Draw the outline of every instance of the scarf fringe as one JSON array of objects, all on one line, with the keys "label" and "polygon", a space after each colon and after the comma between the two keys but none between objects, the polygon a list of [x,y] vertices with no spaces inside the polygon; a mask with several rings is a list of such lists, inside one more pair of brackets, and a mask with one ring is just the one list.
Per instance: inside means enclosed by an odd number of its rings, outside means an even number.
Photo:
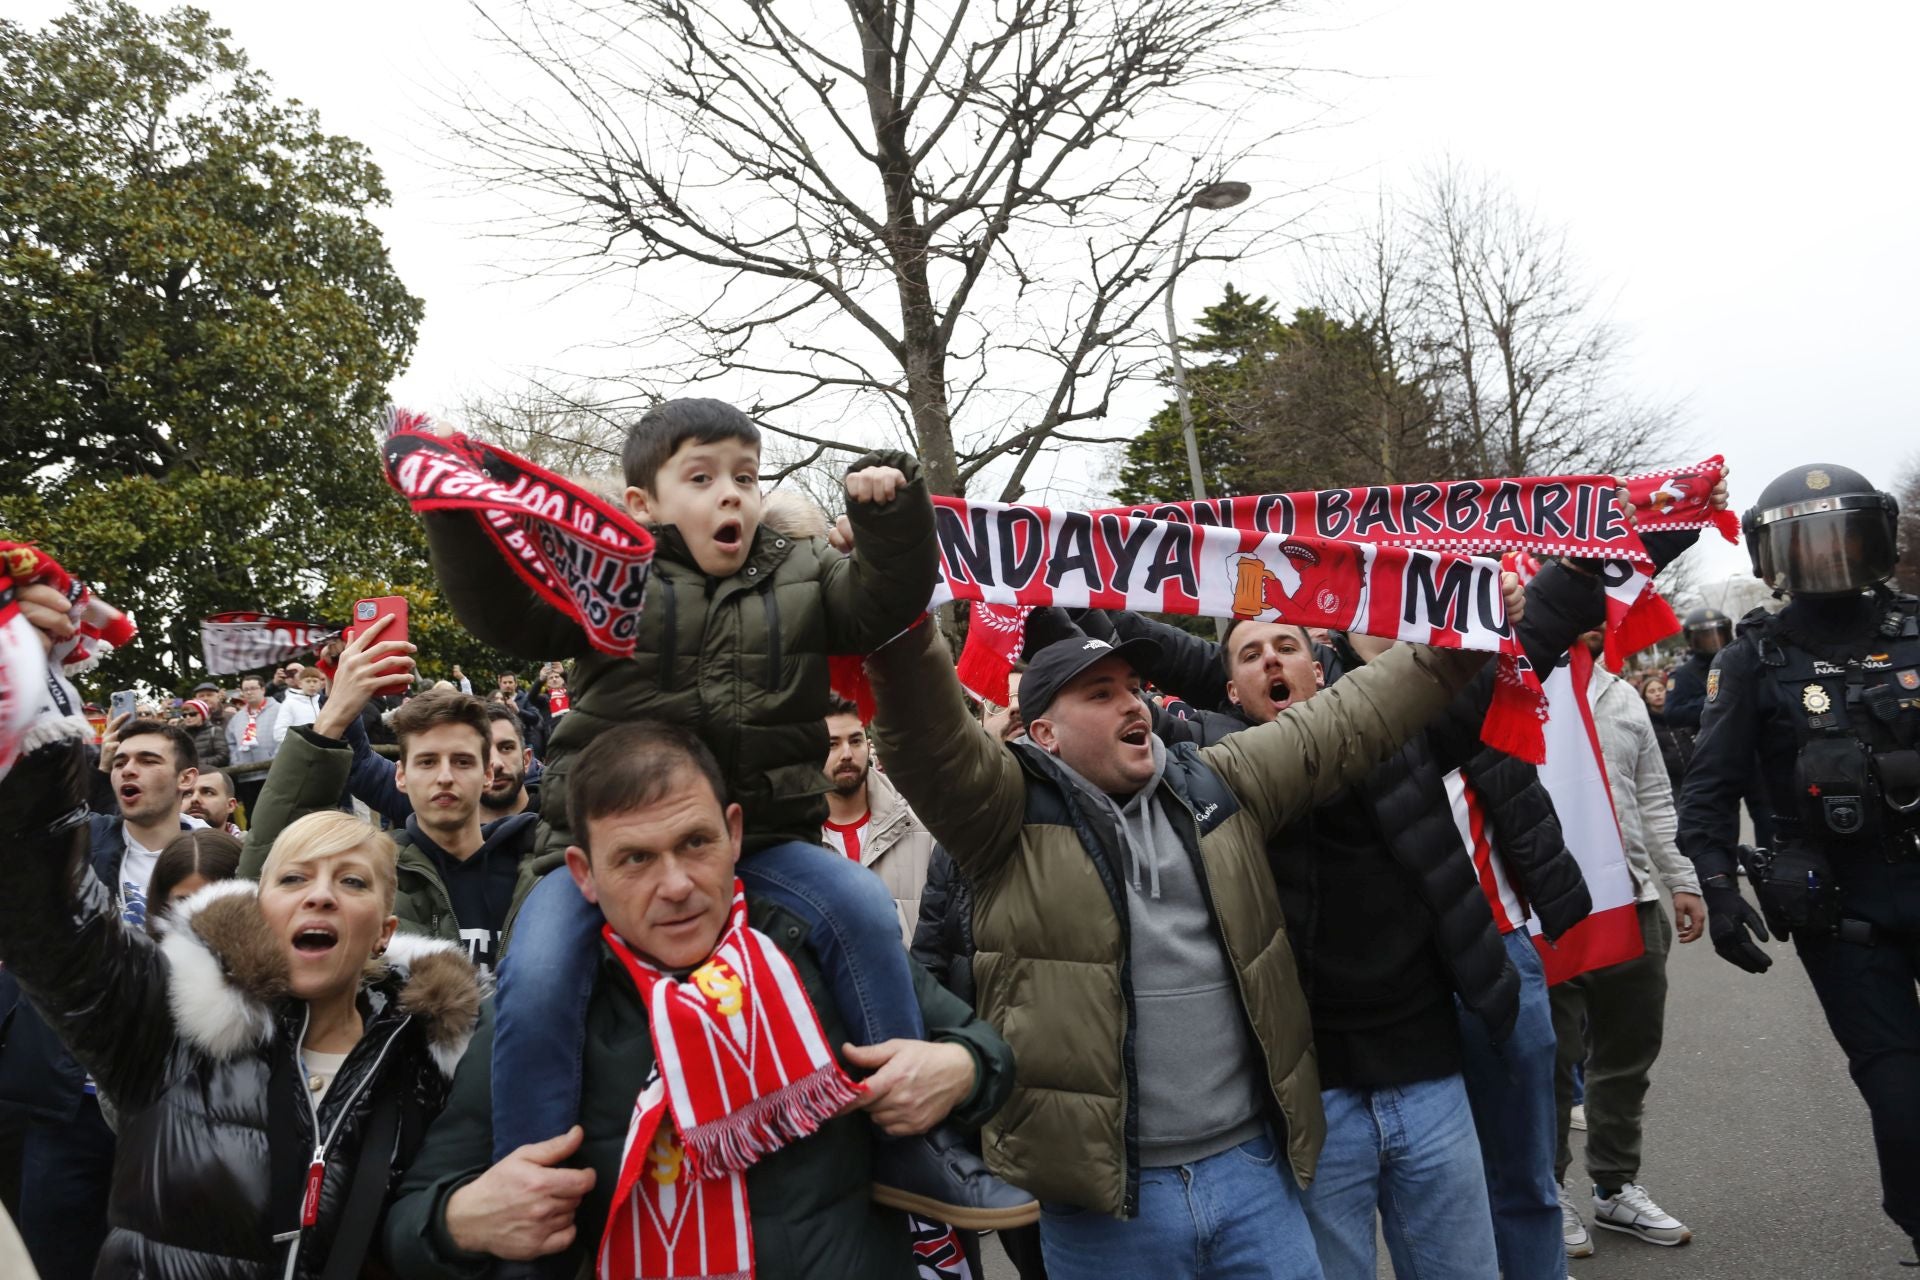
[{"label": "scarf fringe", "polygon": [[753,1099],[729,1115],[682,1133],[689,1174],[700,1180],[743,1171],[790,1142],[807,1137],[863,1095],[863,1091],[849,1083],[836,1065],[828,1064],[775,1092]]}]

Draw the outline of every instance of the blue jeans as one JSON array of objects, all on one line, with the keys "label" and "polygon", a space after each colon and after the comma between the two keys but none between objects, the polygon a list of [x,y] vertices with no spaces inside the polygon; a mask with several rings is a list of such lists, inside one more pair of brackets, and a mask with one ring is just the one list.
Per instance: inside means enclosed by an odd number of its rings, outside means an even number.
[{"label": "blue jeans", "polygon": [[1040,1230],[1048,1280],[1114,1280],[1126,1277],[1156,1280],[1317,1280],[1323,1276],[1290,1168],[1268,1134],[1192,1164],[1139,1170],[1139,1212],[1130,1220],[1067,1206],[1044,1204]]},{"label": "blue jeans", "polygon": [[1323,1089],[1327,1134],[1314,1180],[1302,1198],[1326,1280],[1373,1280],[1376,1275],[1375,1219],[1377,1210],[1396,1276],[1406,1280],[1491,1280],[1498,1265],[1479,1146],[1462,1078],[1456,1075],[1406,1085],[1371,1089]]},{"label": "blue jeans", "polygon": [[[528,895],[513,926],[512,945],[498,967],[492,1069],[494,1159],[502,1159],[518,1147],[560,1135],[577,1122],[587,1009],[598,972],[596,947],[604,919],[598,908],[584,900],[565,866],[548,874]],[[853,1041],[864,1044],[927,1037],[893,901],[880,877],[841,855],[812,844],[789,842],[742,856],[736,871],[751,897],[772,901],[801,918],[809,926],[808,940]]]},{"label": "blue jeans", "polygon": [[1465,1082],[1478,1132],[1501,1272],[1509,1280],[1563,1280],[1567,1273],[1555,1165],[1557,1140],[1557,1115],[1554,1088],[1557,1041],[1540,955],[1523,927],[1504,935],[1509,957],[1521,979],[1518,1017],[1509,1039],[1496,1047],[1484,1022],[1462,1006],[1460,1010]]}]

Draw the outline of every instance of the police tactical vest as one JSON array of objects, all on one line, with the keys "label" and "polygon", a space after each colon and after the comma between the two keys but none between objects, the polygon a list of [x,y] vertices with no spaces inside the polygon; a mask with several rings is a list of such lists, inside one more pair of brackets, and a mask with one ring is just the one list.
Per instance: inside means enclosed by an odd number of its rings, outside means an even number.
[{"label": "police tactical vest", "polygon": [[1823,646],[1793,635],[1777,615],[1757,610],[1743,621],[1742,632],[1752,629],[1766,676],[1773,680],[1800,742],[1794,775],[1799,825],[1805,837],[1862,852],[1878,847],[1895,856],[1914,856],[1913,834],[1920,833],[1920,600],[1885,592],[1879,596],[1883,623],[1873,635],[1854,647]]}]

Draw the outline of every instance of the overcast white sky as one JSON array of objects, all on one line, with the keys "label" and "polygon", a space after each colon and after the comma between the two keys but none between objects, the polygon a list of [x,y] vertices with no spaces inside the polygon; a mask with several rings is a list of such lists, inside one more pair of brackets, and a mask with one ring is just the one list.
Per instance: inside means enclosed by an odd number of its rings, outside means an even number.
[{"label": "overcast white sky", "polygon": [[[1735,469],[1735,502],[1743,507],[1775,472],[1812,460],[1855,466],[1884,483],[1919,446],[1913,405],[1920,189],[1912,161],[1920,118],[1910,58],[1920,43],[1920,5],[1896,2],[1801,4],[1619,0],[1608,6],[1545,4],[1535,0],[1321,1],[1295,61],[1344,73],[1315,80],[1339,121],[1290,143],[1288,172],[1234,174],[1266,193],[1325,183],[1315,221],[1332,230],[1364,218],[1375,194],[1445,153],[1497,176],[1568,231],[1633,340],[1633,388],[1652,397],[1682,398],[1696,452],[1724,451]],[[325,128],[367,143],[386,172],[396,199],[379,217],[400,275],[428,307],[414,361],[395,389],[402,403],[443,410],[470,390],[511,384],[522,371],[597,367],[586,345],[619,330],[621,298],[608,290],[555,297],[552,283],[506,281],[500,246],[473,233],[489,209],[456,192],[431,157],[447,154],[431,123],[432,85],[481,75],[489,64],[473,11],[458,0],[331,0],[325,5],[199,0],[285,93],[319,108]],[[1235,272],[1240,287],[1292,305],[1290,260],[1282,253]],[[37,25],[64,7],[46,0],[0,0],[0,13]],[[1183,314],[1218,294],[1219,278],[1182,284]],[[1703,578],[1745,570],[1744,554],[1725,547]]]}]

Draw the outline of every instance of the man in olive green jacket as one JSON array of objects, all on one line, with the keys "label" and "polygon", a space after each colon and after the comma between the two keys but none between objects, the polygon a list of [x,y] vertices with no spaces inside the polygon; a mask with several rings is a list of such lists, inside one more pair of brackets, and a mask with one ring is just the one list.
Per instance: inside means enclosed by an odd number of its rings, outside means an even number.
[{"label": "man in olive green jacket", "polygon": [[[1151,732],[1136,670],[1153,641],[1058,640],[1033,656],[1020,688],[1028,738],[1009,747],[989,739],[968,715],[944,643],[925,626],[876,653],[868,663],[879,705],[874,732],[895,784],[973,883],[978,1009],[1014,1046],[1018,1071],[1011,1100],[985,1131],[985,1156],[995,1173],[1040,1198],[1048,1269],[1054,1279],[1120,1274],[1318,1277],[1320,1271],[1295,1187],[1310,1180],[1324,1131],[1310,1023],[1265,853],[1270,836],[1370,770],[1445,706],[1481,666],[1485,656],[1404,646],[1317,698],[1213,747],[1164,746]],[[1278,1150],[1294,1176],[1278,1173]]]}]

